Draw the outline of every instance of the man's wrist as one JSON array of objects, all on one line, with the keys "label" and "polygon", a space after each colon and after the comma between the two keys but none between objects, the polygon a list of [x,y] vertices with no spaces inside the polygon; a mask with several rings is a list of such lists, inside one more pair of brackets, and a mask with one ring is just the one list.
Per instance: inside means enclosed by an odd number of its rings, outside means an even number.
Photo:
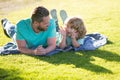
[{"label": "man's wrist", "polygon": [[32,50],[31,53],[35,55],[37,55],[36,52],[36,50]]},{"label": "man's wrist", "polygon": [[48,52],[47,48],[46,50],[45,48],[45,53],[43,54],[47,54]]}]

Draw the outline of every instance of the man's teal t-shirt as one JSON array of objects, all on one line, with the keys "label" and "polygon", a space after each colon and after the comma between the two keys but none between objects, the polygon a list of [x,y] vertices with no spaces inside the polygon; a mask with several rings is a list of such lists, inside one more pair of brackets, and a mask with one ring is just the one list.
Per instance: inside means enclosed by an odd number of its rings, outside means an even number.
[{"label": "man's teal t-shirt", "polygon": [[35,33],[32,28],[31,23],[31,19],[24,19],[26,20],[22,20],[17,23],[16,28],[16,40],[25,40],[27,45],[26,46],[26,47],[31,48],[35,48],[39,46],[39,45],[43,45],[41,46],[46,47],[47,45],[47,39],[50,38],[56,37],[56,28],[55,21],[51,19],[50,18],[48,29],[46,31],[42,31],[38,33]]}]

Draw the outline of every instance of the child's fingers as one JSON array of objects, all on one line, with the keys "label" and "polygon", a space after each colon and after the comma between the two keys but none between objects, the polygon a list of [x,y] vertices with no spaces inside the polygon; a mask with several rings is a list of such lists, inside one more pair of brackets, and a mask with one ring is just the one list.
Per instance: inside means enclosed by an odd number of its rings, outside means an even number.
[{"label": "child's fingers", "polygon": [[61,29],[62,29],[62,26],[58,27]]},{"label": "child's fingers", "polygon": [[61,26],[60,25],[60,29],[65,30],[65,27]]},{"label": "child's fingers", "polygon": [[70,31],[75,32],[75,30],[73,29]]}]

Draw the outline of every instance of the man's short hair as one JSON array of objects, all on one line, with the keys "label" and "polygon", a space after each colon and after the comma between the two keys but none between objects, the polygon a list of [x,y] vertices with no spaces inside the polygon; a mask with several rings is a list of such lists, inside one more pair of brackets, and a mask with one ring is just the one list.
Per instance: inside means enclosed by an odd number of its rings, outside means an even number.
[{"label": "man's short hair", "polygon": [[49,12],[46,8],[42,6],[37,6],[39,7],[36,7],[32,13],[31,20],[32,18],[32,24],[34,21],[41,22],[42,22],[43,18],[44,17],[49,16]]}]

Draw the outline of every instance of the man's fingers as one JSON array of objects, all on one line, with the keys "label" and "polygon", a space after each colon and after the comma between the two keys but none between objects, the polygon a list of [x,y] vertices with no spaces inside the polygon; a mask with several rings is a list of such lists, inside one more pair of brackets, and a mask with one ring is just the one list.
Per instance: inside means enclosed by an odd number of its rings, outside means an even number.
[{"label": "man's fingers", "polygon": [[43,47],[41,45],[37,47],[38,50],[43,49]]},{"label": "man's fingers", "polygon": [[42,45],[41,45],[39,46],[38,47],[38,48],[42,48]]}]

